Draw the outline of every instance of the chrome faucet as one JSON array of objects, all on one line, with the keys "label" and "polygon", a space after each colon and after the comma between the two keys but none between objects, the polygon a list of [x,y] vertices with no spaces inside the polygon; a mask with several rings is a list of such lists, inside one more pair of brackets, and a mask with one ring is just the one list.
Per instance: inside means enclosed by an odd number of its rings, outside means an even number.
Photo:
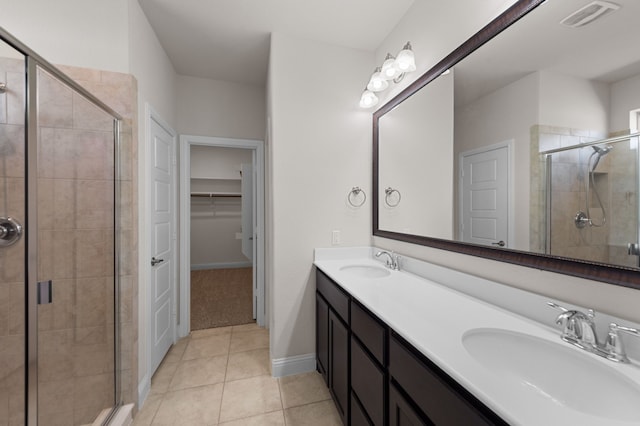
[{"label": "chrome faucet", "polygon": [[636,336],[640,336],[640,331],[636,329],[619,325],[615,323],[610,323],[609,329],[605,345],[606,357],[612,361],[625,363],[629,362],[628,358],[625,351],[622,339],[621,340],[618,332],[622,331]]},{"label": "chrome faucet", "polygon": [[385,254],[388,258],[386,262],[386,267],[387,267],[392,270],[399,270],[399,260],[400,256],[396,255],[392,250],[392,252],[384,251],[380,251],[375,254],[375,256],[379,258],[379,257]]},{"label": "chrome faucet", "polygon": [[640,336],[640,330],[623,326],[613,323],[609,324],[609,331],[604,345],[599,344],[597,337],[594,319],[596,314],[591,308],[586,313],[576,310],[570,310],[552,302],[547,302],[547,305],[562,311],[556,319],[556,324],[563,326],[561,338],[565,341],[587,351],[616,362],[629,363],[622,340],[619,335],[619,330],[633,335]]}]

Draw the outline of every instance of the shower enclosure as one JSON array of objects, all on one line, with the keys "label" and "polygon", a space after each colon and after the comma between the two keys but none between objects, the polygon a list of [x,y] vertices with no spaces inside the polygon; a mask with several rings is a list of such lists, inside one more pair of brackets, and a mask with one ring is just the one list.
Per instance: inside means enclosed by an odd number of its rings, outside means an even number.
[{"label": "shower enclosure", "polygon": [[[633,268],[639,268],[640,217],[639,182],[640,158],[637,130],[623,131],[615,135],[598,135],[593,132],[554,127],[545,128],[541,126],[537,129],[537,136],[541,142],[539,159],[541,174],[539,206],[546,206],[538,210],[532,209],[532,224],[539,218],[544,225],[545,235],[540,240],[541,252],[554,255]],[[544,140],[566,140],[572,142],[563,147],[543,150]]]},{"label": "shower enclosure", "polygon": [[118,281],[119,181],[118,155],[120,116],[0,28],[0,190],[0,425],[76,425],[106,422],[121,402],[120,387]]}]

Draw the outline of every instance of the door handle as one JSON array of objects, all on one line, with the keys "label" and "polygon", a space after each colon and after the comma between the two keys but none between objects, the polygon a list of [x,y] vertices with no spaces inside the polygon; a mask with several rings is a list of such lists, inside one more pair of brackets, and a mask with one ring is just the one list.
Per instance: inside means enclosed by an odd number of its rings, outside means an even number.
[{"label": "door handle", "polygon": [[151,266],[154,266],[160,263],[164,262],[164,259],[158,259],[154,257],[152,257],[151,262]]},{"label": "door handle", "polygon": [[495,245],[502,247],[503,247],[507,244],[502,240],[498,242],[494,242],[490,244]]}]

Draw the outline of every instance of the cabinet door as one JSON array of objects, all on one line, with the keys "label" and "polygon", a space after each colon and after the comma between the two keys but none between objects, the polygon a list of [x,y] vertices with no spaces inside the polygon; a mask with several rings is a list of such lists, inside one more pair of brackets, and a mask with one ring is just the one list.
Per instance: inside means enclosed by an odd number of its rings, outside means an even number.
[{"label": "cabinet door", "polygon": [[347,426],[349,389],[348,378],[349,346],[349,334],[347,328],[333,310],[329,310],[329,346],[330,354],[329,377],[329,387],[343,422]]},{"label": "cabinet door", "polygon": [[385,424],[385,376],[384,372],[378,365],[373,358],[371,358],[360,344],[356,338],[352,334],[351,341],[351,385],[352,391],[357,397],[374,425],[381,426]]},{"label": "cabinet door", "polygon": [[389,390],[389,417],[390,415],[389,424],[391,426],[430,426],[434,424],[432,422],[423,420],[421,417],[402,396],[392,383]]},{"label": "cabinet door", "polygon": [[317,369],[322,376],[328,386],[329,349],[329,310],[327,302],[318,294],[316,294],[316,345]]}]

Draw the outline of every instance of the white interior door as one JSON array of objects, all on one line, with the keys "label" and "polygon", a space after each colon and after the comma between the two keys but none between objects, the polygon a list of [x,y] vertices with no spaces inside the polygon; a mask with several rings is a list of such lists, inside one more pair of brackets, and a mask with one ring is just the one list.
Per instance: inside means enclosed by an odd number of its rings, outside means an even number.
[{"label": "white interior door", "polygon": [[253,210],[254,200],[253,181],[254,179],[253,168],[251,164],[241,164],[241,205],[242,239],[242,245],[241,249],[244,256],[252,262],[254,258],[253,248],[254,234],[254,214]]},{"label": "white interior door", "polygon": [[151,268],[150,281],[150,331],[151,375],[155,371],[171,346],[174,339],[174,321],[173,317],[174,303],[174,262],[173,243],[174,237],[173,222],[174,218],[173,197],[174,149],[174,138],[169,132],[152,118],[150,127],[151,133],[151,154],[152,176],[151,196],[152,224],[150,247],[152,257],[150,261]]},{"label": "white interior door", "polygon": [[485,151],[466,154],[462,154],[461,169],[461,212],[460,235],[462,241],[472,243],[504,247],[508,246],[509,212],[509,149],[507,145]]}]

